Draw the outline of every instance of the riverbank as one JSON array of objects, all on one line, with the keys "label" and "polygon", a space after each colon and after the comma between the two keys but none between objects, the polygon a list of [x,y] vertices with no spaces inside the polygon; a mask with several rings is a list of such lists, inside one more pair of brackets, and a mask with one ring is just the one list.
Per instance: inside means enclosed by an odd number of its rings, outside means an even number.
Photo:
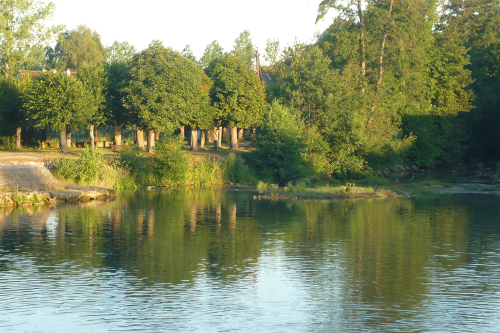
[{"label": "riverbank", "polygon": [[104,188],[73,185],[69,185],[59,180],[43,165],[4,165],[0,167],[0,207],[5,206],[35,206],[68,202],[74,202],[95,200],[109,197],[114,192]]}]

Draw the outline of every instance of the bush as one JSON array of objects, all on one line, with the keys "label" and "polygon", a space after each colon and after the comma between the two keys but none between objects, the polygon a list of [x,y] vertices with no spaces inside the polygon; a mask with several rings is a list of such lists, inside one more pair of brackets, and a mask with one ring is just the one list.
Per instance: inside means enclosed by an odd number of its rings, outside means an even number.
[{"label": "bush", "polygon": [[256,139],[256,145],[258,149],[252,153],[256,170],[258,170],[261,176],[272,175],[274,181],[282,186],[303,176],[303,169],[305,165],[305,161],[303,155],[306,151],[306,132],[305,127],[297,115],[292,114],[289,109],[285,108],[275,100],[269,107],[266,115],[258,128],[259,135]]},{"label": "bush", "polygon": [[91,150],[86,144],[84,151],[79,159],[70,159],[66,158],[60,159],[56,162],[52,171],[55,176],[78,184],[85,185],[99,186],[107,188],[113,188],[119,190],[134,188],[134,185],[128,176],[128,171],[110,161],[105,160],[102,153],[97,149]]},{"label": "bush", "polygon": [[65,158],[61,158],[63,159],[58,159],[54,164],[52,171],[55,176],[67,180],[75,181],[75,178],[77,174],[77,160],[73,159]]},{"label": "bush", "polygon": [[231,152],[228,157],[222,163],[223,177],[227,180],[236,183],[243,183],[254,182],[255,176],[254,178],[253,173],[249,166],[245,164],[245,162],[242,157]]},{"label": "bush", "polygon": [[122,166],[130,172],[138,183],[145,184],[172,185],[185,185],[189,182],[188,171],[188,166],[189,158],[182,149],[183,141],[180,136],[162,136],[160,140],[156,143],[155,154],[144,154],[137,146],[133,146],[123,149],[119,153]]},{"label": "bush", "polygon": [[165,185],[175,185],[173,184],[184,185],[187,183],[188,167],[189,158],[182,149],[184,144],[183,139],[179,136],[163,136],[157,144],[155,155],[152,157],[154,161],[153,168],[154,166],[154,177],[158,183]]},{"label": "bush", "polygon": [[222,168],[218,162],[209,158],[203,161],[196,163],[192,163],[188,170],[188,183],[197,186],[202,186],[218,184],[224,184],[223,172]]}]

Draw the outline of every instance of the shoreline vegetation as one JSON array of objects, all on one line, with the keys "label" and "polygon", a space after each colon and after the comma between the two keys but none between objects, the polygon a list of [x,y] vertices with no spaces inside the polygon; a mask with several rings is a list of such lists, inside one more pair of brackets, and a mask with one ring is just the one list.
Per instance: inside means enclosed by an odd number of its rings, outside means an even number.
[{"label": "shoreline vegetation", "polygon": [[[199,152],[192,154],[183,150],[183,141],[177,136],[163,137],[158,141],[156,151],[153,155],[143,151],[136,146],[125,147],[116,156],[104,154],[102,150],[85,147],[78,157],[71,155],[56,160],[50,173],[42,166],[46,173],[56,177],[60,185],[50,191],[40,188],[30,191],[21,191],[18,186],[14,186],[11,191],[0,189],[0,207],[24,207],[68,203],[87,202],[93,200],[105,200],[117,195],[120,191],[153,190],[166,188],[173,189],[191,189],[213,187],[232,189],[243,189],[255,191],[254,199],[263,200],[337,199],[354,198],[391,198],[448,193],[444,189],[453,192],[454,185],[434,179],[421,180],[413,184],[401,184],[395,188],[395,183],[388,177],[384,177],[374,173],[362,179],[342,181],[331,177],[327,174],[317,174],[289,182],[283,186],[271,183],[274,177],[269,177],[267,182],[258,180],[257,171],[249,165],[254,157],[252,149],[236,154],[230,151],[221,151],[222,155],[212,155]],[[478,191],[482,189],[478,185],[474,188]],[[321,188],[317,183],[325,183]],[[418,174],[422,174],[423,170],[418,170]]]}]

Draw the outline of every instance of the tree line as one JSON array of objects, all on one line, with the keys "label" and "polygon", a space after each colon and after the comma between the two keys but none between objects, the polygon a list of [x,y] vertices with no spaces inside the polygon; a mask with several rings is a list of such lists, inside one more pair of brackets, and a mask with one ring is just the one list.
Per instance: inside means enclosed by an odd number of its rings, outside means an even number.
[{"label": "tree line", "polygon": [[[232,126],[232,133],[239,127],[252,125],[262,112],[265,101],[265,89],[261,82],[253,75],[252,64],[255,48],[252,44],[249,32],[245,31],[236,39],[234,49],[225,55],[221,46],[215,41],[207,46],[204,56],[197,62],[188,44],[181,53],[164,46],[161,41],[153,40],[148,48],[139,53],[127,42],[116,42],[109,47],[103,47],[99,34],[85,26],[80,26],[73,30],[61,32],[61,27],[44,27],[41,23],[53,14],[54,6],[33,2],[11,1],[1,7],[4,16],[0,33],[2,37],[1,69],[4,75],[0,83],[2,135],[10,135],[16,131],[16,148],[21,149],[21,128],[31,127],[40,128],[43,142],[44,131],[48,126],[61,132],[61,149],[66,152],[66,136],[71,135],[71,129],[90,128],[90,146],[94,145],[94,127],[103,124],[114,124],[115,144],[121,144],[121,129],[124,125],[137,127],[138,142],[143,138],[143,131],[147,132],[148,151],[152,151],[158,133],[188,126],[192,129],[192,149],[197,150],[197,131],[212,129],[216,126]],[[19,69],[32,69],[40,72],[26,76]],[[231,149],[237,149],[237,135],[233,133]],[[57,45],[42,47],[57,35]],[[66,69],[78,75],[65,75]]]},{"label": "tree line", "polygon": [[267,89],[269,99],[277,99],[300,114],[310,131],[318,133],[316,143],[308,147],[310,153],[326,157],[328,171],[337,174],[356,174],[368,169],[381,169],[399,164],[406,164],[424,167],[457,165],[460,161],[480,159],[496,162],[500,159],[500,144],[498,135],[500,108],[500,2],[496,0],[458,0],[432,1],[410,0],[354,1],[324,0],[319,4],[317,20],[322,19],[328,11],[335,11],[337,15],[330,27],[317,36],[316,41],[310,44],[298,43],[287,47],[279,55],[279,40],[268,40],[266,52],[270,65],[265,69],[274,82]]},{"label": "tree line", "polygon": [[[216,40],[208,45],[200,60],[194,57],[189,44],[180,52],[164,47],[160,41],[153,41],[148,48],[139,53],[130,44],[115,42],[111,47],[103,47],[98,34],[83,26],[61,33],[61,27],[40,28],[32,39],[42,41],[40,30],[47,37],[58,35],[56,47],[36,47],[16,35],[15,29],[0,30],[3,43],[0,55],[3,77],[1,84],[2,133],[12,133],[25,125],[57,128],[63,133],[65,128],[90,127],[111,122],[117,130],[123,125],[136,126],[139,131],[147,131],[149,137],[184,126],[204,130],[222,126],[230,127],[235,140],[237,128],[261,127],[276,154],[281,142],[291,143],[297,149],[286,154],[309,162],[316,171],[343,177],[349,177],[400,164],[416,165],[420,167],[445,166],[479,158],[498,161],[500,154],[498,130],[500,113],[500,0],[342,0],[324,0],[319,3],[317,21],[333,10],[337,14],[330,27],[318,35],[313,43],[295,43],[282,49],[277,39],[269,39],[265,50],[264,85],[257,78],[253,61],[256,49],[247,30],[237,38],[233,49],[226,54]],[[51,5],[43,7],[32,0],[30,10],[38,14],[30,19],[28,10],[11,13],[4,7],[0,27],[9,26],[9,18],[22,16],[34,26],[43,21],[35,21],[50,16],[54,9]],[[15,77],[16,68],[41,70],[41,66],[61,72],[65,67],[78,72],[77,79],[60,74],[35,76],[32,80]],[[270,161],[267,155],[262,157],[261,165]],[[148,149],[153,150],[154,140],[149,139]],[[4,45],[16,45],[16,53]],[[286,156],[280,154],[279,160],[285,164]],[[196,150],[196,139],[192,139],[192,147]],[[231,140],[234,149],[238,142]]]}]

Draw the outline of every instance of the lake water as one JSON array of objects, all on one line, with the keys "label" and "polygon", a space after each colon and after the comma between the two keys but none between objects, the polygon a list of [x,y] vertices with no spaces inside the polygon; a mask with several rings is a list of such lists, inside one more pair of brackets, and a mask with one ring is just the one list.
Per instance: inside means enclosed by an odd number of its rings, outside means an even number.
[{"label": "lake water", "polygon": [[467,194],[379,199],[268,201],[255,200],[252,192],[211,190],[164,192],[142,192],[120,197],[114,201],[10,211],[0,210],[0,332],[112,332],[117,331],[170,332],[500,332],[500,197],[492,194]]}]

